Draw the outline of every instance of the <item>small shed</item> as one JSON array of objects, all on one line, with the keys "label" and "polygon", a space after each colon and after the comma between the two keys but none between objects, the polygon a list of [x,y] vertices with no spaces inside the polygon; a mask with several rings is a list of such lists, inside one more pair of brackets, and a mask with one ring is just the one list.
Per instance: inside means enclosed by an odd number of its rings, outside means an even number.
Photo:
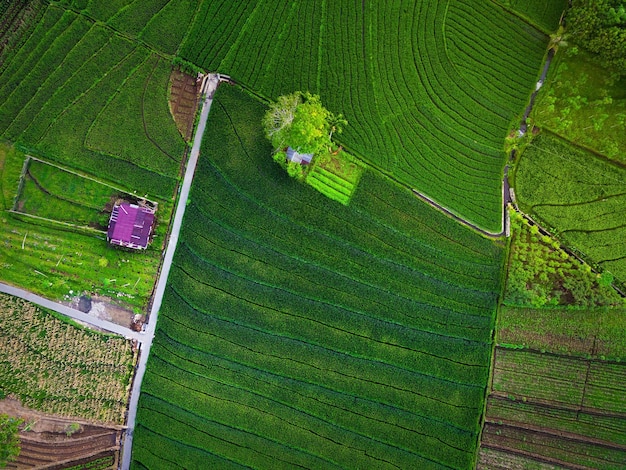
[{"label": "small shed", "polygon": [[107,236],[107,240],[112,244],[135,249],[146,249],[152,232],[155,219],[154,210],[148,207],[140,206],[126,202],[122,202],[114,205],[109,222]]},{"label": "small shed", "polygon": [[311,163],[313,156],[313,154],[300,153],[290,147],[288,147],[286,152],[287,160],[293,162],[298,163],[302,165],[307,165]]}]

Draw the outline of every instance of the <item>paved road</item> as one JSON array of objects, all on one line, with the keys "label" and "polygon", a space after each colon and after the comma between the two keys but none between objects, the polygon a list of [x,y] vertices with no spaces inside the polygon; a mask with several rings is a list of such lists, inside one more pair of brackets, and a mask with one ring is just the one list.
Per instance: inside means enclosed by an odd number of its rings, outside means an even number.
[{"label": "paved road", "polygon": [[88,324],[103,330],[121,335],[127,338],[136,340],[142,342],[146,339],[145,334],[135,332],[130,329],[114,323],[104,320],[69,307],[24,290],[8,285],[0,283],[0,292],[16,296],[40,306],[67,316],[71,318]]},{"label": "paved road", "polygon": [[141,386],[157,324],[158,315],[179,236],[180,229],[190,190],[200,150],[201,143],[212,101],[213,95],[219,83],[219,75],[210,75],[205,85],[205,97],[199,123],[195,135],[177,205],[170,236],[153,300],[152,307],[147,325],[145,329],[145,338],[141,345],[140,355],[134,378],[130,399],[127,420],[127,429],[122,449],[122,457],[121,468],[125,470],[129,469],[131,460],[132,441]]}]

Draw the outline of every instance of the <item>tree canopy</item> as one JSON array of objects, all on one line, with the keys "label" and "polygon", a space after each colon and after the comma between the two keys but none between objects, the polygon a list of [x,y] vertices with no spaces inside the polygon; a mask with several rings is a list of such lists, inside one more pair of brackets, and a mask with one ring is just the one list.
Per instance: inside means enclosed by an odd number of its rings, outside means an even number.
[{"label": "tree canopy", "polygon": [[263,120],[263,126],[268,137],[275,149],[283,149],[289,146],[300,153],[309,153],[316,154],[329,149],[332,145],[331,140],[333,132],[340,132],[341,128],[346,122],[341,115],[335,115],[322,106],[320,97],[307,92],[297,91],[293,93],[281,96],[271,105]]},{"label": "tree canopy", "polygon": [[19,454],[20,449],[18,431],[19,433],[19,427],[22,422],[21,419],[11,417],[5,414],[0,414],[0,468],[5,467],[7,463],[16,459]]},{"label": "tree canopy", "polygon": [[626,0],[573,0],[571,8],[567,16],[568,37],[583,48],[597,55],[602,65],[612,69],[622,75],[626,75]]}]

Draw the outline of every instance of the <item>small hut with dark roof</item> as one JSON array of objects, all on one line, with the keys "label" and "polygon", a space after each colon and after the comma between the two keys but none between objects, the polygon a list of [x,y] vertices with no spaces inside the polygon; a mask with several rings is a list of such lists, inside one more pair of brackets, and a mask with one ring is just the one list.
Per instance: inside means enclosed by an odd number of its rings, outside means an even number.
[{"label": "small hut with dark roof", "polygon": [[152,232],[155,218],[154,213],[154,209],[147,207],[140,206],[126,202],[122,202],[114,206],[109,223],[107,235],[107,240],[112,244],[135,249],[145,249],[148,244],[150,236]]}]

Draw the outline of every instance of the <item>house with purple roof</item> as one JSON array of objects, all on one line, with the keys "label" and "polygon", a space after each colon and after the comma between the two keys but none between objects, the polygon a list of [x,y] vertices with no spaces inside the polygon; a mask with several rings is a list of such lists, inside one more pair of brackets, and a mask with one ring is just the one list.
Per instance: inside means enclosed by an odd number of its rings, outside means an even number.
[{"label": "house with purple roof", "polygon": [[111,244],[136,249],[146,249],[153,229],[155,218],[153,209],[126,202],[123,202],[115,205],[112,211],[108,226],[107,239]]}]

